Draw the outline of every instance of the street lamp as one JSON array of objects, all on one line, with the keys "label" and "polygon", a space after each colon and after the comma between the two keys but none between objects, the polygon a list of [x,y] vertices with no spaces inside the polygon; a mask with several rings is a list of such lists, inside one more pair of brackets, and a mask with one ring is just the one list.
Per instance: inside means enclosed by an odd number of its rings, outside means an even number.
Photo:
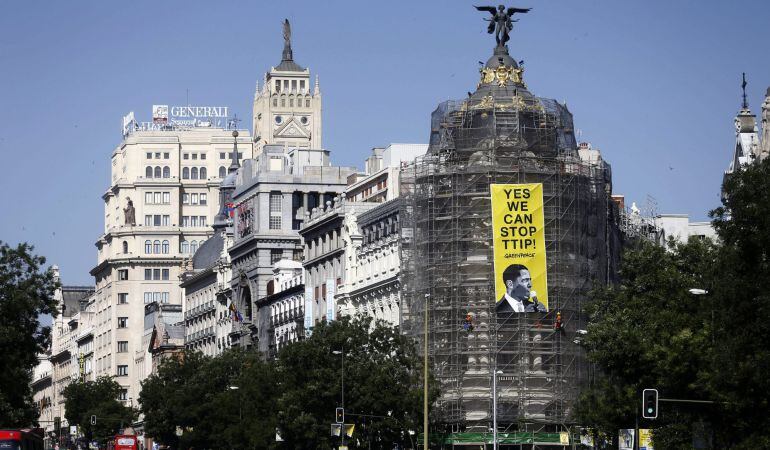
[{"label": "street lamp", "polygon": [[[709,294],[709,290],[698,288],[691,288],[687,291],[692,295],[697,296],[705,296]],[[714,326],[715,322],[714,317],[714,309],[712,303],[711,308],[711,331],[710,329],[712,340],[712,348],[716,340],[715,339]]]},{"label": "street lamp", "polygon": [[[242,408],[241,397],[242,396],[238,395],[239,405],[239,426],[242,430]],[[228,386],[228,390],[235,391],[239,390],[239,386],[231,385],[232,386]]]},{"label": "street lamp", "polygon": [[497,423],[497,379],[499,374],[503,374],[503,372],[496,369],[496,364],[493,373],[493,449],[497,450],[498,446],[498,439],[497,434],[498,430]]}]

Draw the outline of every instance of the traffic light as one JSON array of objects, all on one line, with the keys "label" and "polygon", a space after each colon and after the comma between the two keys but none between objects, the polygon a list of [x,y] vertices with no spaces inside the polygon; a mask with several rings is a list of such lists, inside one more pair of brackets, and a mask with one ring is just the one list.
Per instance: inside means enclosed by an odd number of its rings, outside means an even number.
[{"label": "traffic light", "polygon": [[345,423],[344,422],[344,408],[340,407],[336,408],[336,415],[335,420],[336,418],[336,423],[341,424]]},{"label": "traffic light", "polygon": [[91,415],[90,421],[91,425],[96,425],[96,417],[95,415]]},{"label": "traffic light", "polygon": [[658,415],[658,391],[655,389],[644,389],[642,399],[642,417],[648,419],[656,419]]}]

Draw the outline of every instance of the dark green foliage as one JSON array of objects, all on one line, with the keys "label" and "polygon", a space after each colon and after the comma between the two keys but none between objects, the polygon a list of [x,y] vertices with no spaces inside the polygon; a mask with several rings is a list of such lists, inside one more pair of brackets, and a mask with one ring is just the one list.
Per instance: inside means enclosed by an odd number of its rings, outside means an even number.
[{"label": "dark green foliage", "polygon": [[[736,172],[726,180],[724,205],[711,212],[720,243],[692,240],[685,245],[672,245],[667,250],[644,242],[624,254],[620,285],[595,292],[589,311],[590,317],[589,333],[584,341],[590,358],[602,374],[583,395],[577,407],[578,416],[584,423],[612,434],[619,428],[632,427],[639,408],[642,388],[657,388],[663,398],[715,401],[713,405],[673,403],[661,403],[659,420],[640,422],[640,426],[654,428],[655,449],[692,448],[693,430],[706,429],[705,435],[712,435],[714,448],[766,448],[770,438],[770,348],[767,344],[770,326],[770,159]],[[688,293],[689,288],[707,289],[709,295],[695,296]]]},{"label": "dark green foliage", "polygon": [[[394,328],[378,323],[373,326],[370,318],[351,319],[344,318],[329,324],[323,324],[315,328],[311,338],[286,347],[279,355],[278,366],[280,398],[278,402],[281,433],[289,448],[329,448],[340,443],[339,438],[330,437],[330,425],[335,419],[335,407],[341,406],[342,356],[331,352],[345,350],[345,421],[356,425],[353,443],[360,442],[362,447],[392,448],[394,443],[410,444],[408,430],[419,430],[422,418],[421,360],[417,356],[413,342]],[[431,400],[438,394],[434,390]]]},{"label": "dark green foliage", "polygon": [[[348,442],[352,449],[358,441],[362,447],[392,448],[395,442],[409,442],[408,429],[416,430],[421,418],[421,367],[412,342],[396,330],[381,323],[371,326],[370,319],[342,320],[317,326],[309,339],[288,345],[281,350],[277,361],[264,362],[256,353],[231,350],[215,358],[204,357],[197,353],[186,353],[181,357],[168,359],[143,383],[140,399],[147,434],[175,448],[329,448],[340,443],[338,438],[330,438],[330,424],[334,422],[335,408],[341,404],[341,356],[331,351],[345,349],[345,393],[346,423],[356,423],[354,438]],[[285,443],[277,443],[274,438],[277,427]],[[182,429],[182,437],[176,437],[177,426]]]},{"label": "dark green foliage", "polygon": [[37,419],[37,411],[32,399],[30,385],[33,369],[37,363],[37,357],[46,351],[50,343],[50,327],[40,327],[39,316],[47,314],[56,317],[58,313],[53,295],[57,286],[51,269],[42,272],[41,268],[45,263],[45,258],[31,254],[34,248],[27,244],[19,244],[15,249],[0,241],[0,324],[0,350],[3,360],[0,376],[0,425],[11,427],[28,427]]},{"label": "dark green foliage", "polygon": [[[63,394],[66,399],[65,405],[66,413],[65,418],[70,425],[78,425],[88,441],[96,440],[104,444],[107,439],[122,431],[121,426],[128,427],[137,416],[136,411],[130,407],[125,405],[117,399],[121,389],[120,385],[110,377],[100,377],[93,381],[81,382],[77,381],[70,384],[64,389]],[[92,426],[91,421],[92,415],[97,417],[96,424]]]}]

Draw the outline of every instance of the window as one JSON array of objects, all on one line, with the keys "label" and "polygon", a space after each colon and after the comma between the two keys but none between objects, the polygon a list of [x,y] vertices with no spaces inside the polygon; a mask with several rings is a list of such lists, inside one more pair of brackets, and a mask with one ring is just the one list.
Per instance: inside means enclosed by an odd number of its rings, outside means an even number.
[{"label": "window", "polygon": [[200,158],[202,160],[206,160],[206,155],[205,153],[201,153]]},{"label": "window", "polygon": [[203,168],[200,168],[199,175],[200,179],[207,179],[207,171],[205,167],[201,167]]},{"label": "window", "polygon": [[152,154],[151,152],[147,152],[146,154],[146,158],[148,159],[152,159]]},{"label": "window", "polygon": [[300,90],[304,92],[305,86],[305,80],[300,80]]},{"label": "window", "polygon": [[225,177],[227,172],[226,173],[226,169],[224,166],[220,166],[219,169],[219,178],[223,178]]},{"label": "window", "polygon": [[193,160],[197,160],[198,158],[198,154],[196,153],[192,153],[191,155],[191,159]]},{"label": "window", "polygon": [[198,242],[196,241],[191,241],[190,248],[190,253],[194,253],[193,254],[197,251],[198,247]]},{"label": "window", "polygon": [[305,106],[309,108],[310,106],[310,99],[306,99]]},{"label": "window", "polygon": [[161,226],[161,215],[154,215],[153,218],[153,222],[154,226]]},{"label": "window", "polygon": [[126,389],[121,389],[119,392],[118,396],[118,400],[121,401],[127,401],[128,399],[128,390]]},{"label": "window", "polygon": [[198,169],[197,167],[193,167],[191,170],[191,179],[198,179]]},{"label": "window", "polygon": [[282,257],[283,252],[279,249],[271,249],[270,252],[270,258],[271,264],[274,264],[279,261]]},{"label": "window", "polygon": [[145,215],[145,219],[144,224],[146,226],[151,226],[152,224],[152,215]]},{"label": "window", "polygon": [[180,249],[180,252],[183,254],[188,254],[189,252],[189,243],[186,241],[182,241]]},{"label": "window", "polygon": [[197,205],[198,203],[198,198],[199,198],[197,193],[192,193],[190,197],[190,204],[193,205]]},{"label": "window", "polygon": [[203,227],[207,226],[206,221],[207,221],[206,216],[199,216],[199,225]]},{"label": "window", "polygon": [[153,200],[155,204],[161,204],[162,197],[162,193],[160,192],[154,192],[153,195]]},{"label": "window", "polygon": [[118,272],[118,280],[119,280],[123,281],[128,280],[128,269],[119,269]]},{"label": "window", "polygon": [[145,204],[152,204],[153,202],[153,193],[151,192],[145,192]]},{"label": "window", "polygon": [[170,157],[170,153],[166,152],[162,155],[164,155],[164,159],[169,159]]},{"label": "window", "polygon": [[184,227],[189,227],[190,225],[190,217],[188,216],[182,216],[182,222],[181,226]]},{"label": "window", "polygon": [[226,159],[226,153],[224,152],[220,152],[219,155],[219,159],[223,160]]},{"label": "window", "polygon": [[161,153],[160,152],[156,152],[155,154],[155,158],[158,159],[162,158],[161,157]]},{"label": "window", "polygon": [[128,341],[118,341],[117,346],[117,352],[120,353],[124,353],[128,352]]},{"label": "window", "polygon": [[183,159],[186,160],[190,159],[189,158],[189,154],[188,153],[184,153],[183,155]]},{"label": "window", "polygon": [[161,276],[161,269],[153,269],[152,271],[154,281],[155,280],[160,280]]},{"label": "window", "polygon": [[278,106],[278,102],[277,98],[274,97],[273,100],[273,107],[277,107]]},{"label": "window", "polygon": [[[199,197],[199,201],[200,205],[207,205],[207,194],[205,193],[201,193]],[[206,169],[200,169],[203,171]]]},{"label": "window", "polygon": [[164,166],[163,169],[163,178],[170,178],[170,169],[168,166]]},{"label": "window", "polygon": [[165,226],[169,226],[170,224],[170,216],[168,215],[163,215],[162,218],[162,225]]},{"label": "window", "polygon": [[294,106],[294,98],[290,98],[289,101],[289,106],[292,107]]},{"label": "window", "polygon": [[[162,269],[162,280],[169,280],[170,270],[168,269]],[[164,242],[166,242],[165,240]]]},{"label": "window", "polygon": [[188,205],[189,203],[189,194],[187,193],[183,193],[182,198],[182,202],[184,205]]},{"label": "window", "polygon": [[127,322],[128,318],[126,317],[118,317],[118,328],[126,328],[127,326]]},{"label": "window", "polygon": [[146,170],[145,174],[146,178],[152,178],[153,174],[153,171],[152,167],[148,166],[147,168],[146,166]]},{"label": "window", "polygon": [[144,272],[144,279],[147,280],[152,280],[152,269],[145,269]]},{"label": "window", "polygon": [[279,192],[271,192],[269,202],[269,211],[270,215],[269,220],[269,229],[274,230],[281,230],[282,208],[282,194]]},{"label": "window", "polygon": [[158,254],[160,254],[161,253],[160,242],[159,240],[155,240],[153,243],[153,253]]},{"label": "window", "polygon": [[160,166],[156,166],[154,170],[154,177],[157,178],[161,178],[162,174],[162,170]]},{"label": "window", "polygon": [[237,155],[238,159],[242,159],[243,157],[243,153],[241,152],[237,152]]},{"label": "window", "polygon": [[127,241],[123,241],[122,244],[122,252],[125,254],[129,253],[128,252],[128,245]]},{"label": "window", "polygon": [[128,374],[128,366],[126,365],[118,365],[117,368],[117,375],[120,376],[127,376]]},{"label": "window", "polygon": [[146,240],[145,243],[145,253],[147,254],[151,254],[152,252],[152,244],[150,240]]},{"label": "window", "polygon": [[162,240],[162,254],[168,254],[169,252],[169,242],[168,240],[164,240],[163,242]]},{"label": "window", "polygon": [[191,216],[190,219],[190,226],[195,227],[199,226],[198,225],[198,216]]},{"label": "window", "polygon": [[190,177],[189,169],[188,167],[184,167],[182,171],[182,178],[185,179],[189,179]]},{"label": "window", "polygon": [[170,204],[170,192],[163,192],[162,195],[162,200],[163,204]]},{"label": "window", "polygon": [[145,292],[144,295],[144,304],[147,304],[152,302],[153,300],[152,296],[152,292]]},{"label": "window", "polygon": [[118,304],[127,304],[128,302],[128,293],[119,293],[118,296]]}]

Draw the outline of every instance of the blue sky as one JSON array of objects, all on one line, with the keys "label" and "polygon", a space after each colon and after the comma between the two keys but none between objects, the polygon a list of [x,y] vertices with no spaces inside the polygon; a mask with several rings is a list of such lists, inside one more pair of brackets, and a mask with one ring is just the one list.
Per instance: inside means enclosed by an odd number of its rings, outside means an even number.
[{"label": "blue sky", "polygon": [[[66,284],[93,283],[88,271],[96,264],[95,241],[104,227],[101,195],[109,185],[109,156],[120,140],[120,118],[132,109],[140,120],[148,120],[152,104],[184,104],[188,90],[192,105],[226,105],[241,118],[250,118],[254,85],[271,66],[279,64],[282,46],[281,23],[285,16],[292,22],[294,59],[320,77],[324,103],[324,143],[336,164],[361,166],[372,147],[395,142],[428,142],[430,113],[441,100],[462,97],[476,86],[478,62],[489,57],[495,40],[485,32],[484,16],[465,1],[437,1],[369,3],[340,1],[274,2],[241,1],[73,2],[5,1],[0,19],[0,159],[4,174],[0,182],[0,240],[12,243],[30,241],[50,262],[59,264]],[[770,3],[762,0],[729,2],[705,1],[527,0],[514,5],[534,8],[517,22],[509,46],[514,57],[525,60],[525,80],[534,94],[567,102],[583,140],[591,142],[613,166],[614,190],[642,206],[649,195],[656,200],[658,213],[689,213],[694,220],[705,220],[708,210],[718,205],[720,181],[734,146],[733,118],[740,106],[740,72],[747,72],[749,103],[757,115],[770,79],[770,60],[766,57]]]}]

